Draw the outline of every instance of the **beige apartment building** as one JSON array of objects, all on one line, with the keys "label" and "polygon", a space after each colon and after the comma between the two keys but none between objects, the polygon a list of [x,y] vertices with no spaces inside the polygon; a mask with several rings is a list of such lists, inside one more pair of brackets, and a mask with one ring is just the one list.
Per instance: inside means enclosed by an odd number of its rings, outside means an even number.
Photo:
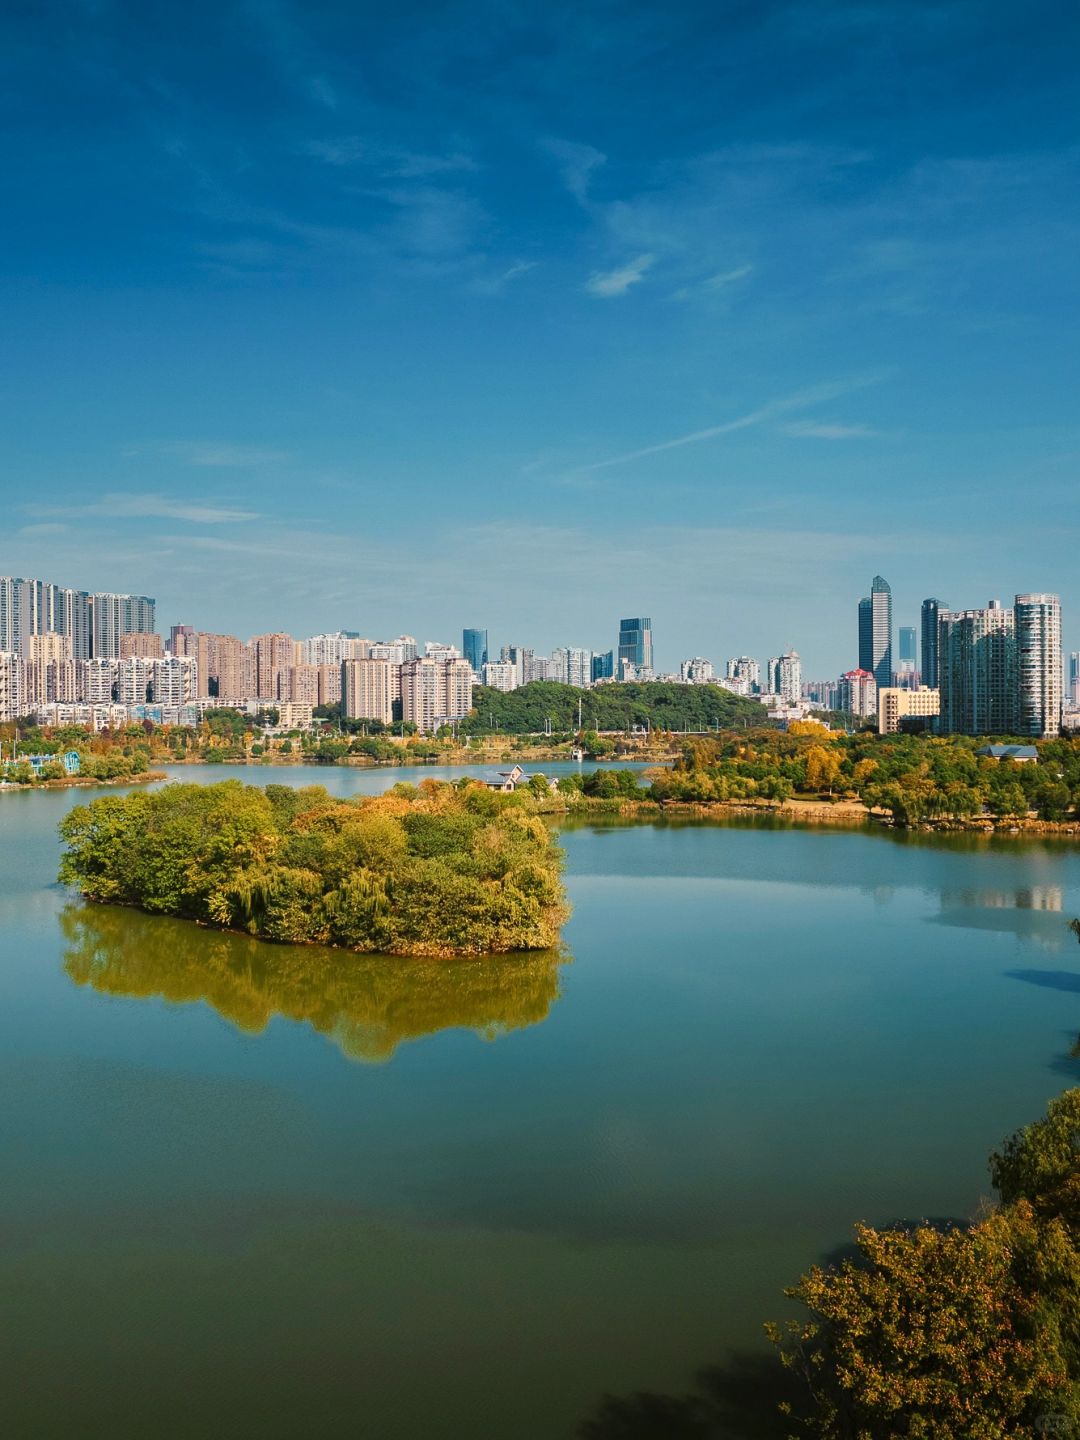
[{"label": "beige apartment building", "polygon": [[878,728],[880,734],[893,734],[899,732],[902,719],[916,717],[926,719],[939,716],[940,694],[936,688],[922,687],[911,689],[896,687],[884,687],[878,693]]},{"label": "beige apartment building", "polygon": [[340,692],[343,716],[347,718],[375,720],[387,725],[393,721],[394,689],[400,687],[400,668],[386,659],[344,659],[340,672]]},{"label": "beige apartment building", "polygon": [[164,648],[162,638],[158,633],[134,632],[128,634],[120,635],[120,660],[135,658],[164,659]]},{"label": "beige apartment building", "polygon": [[254,653],[255,665],[255,692],[245,692],[245,696],[268,700],[288,699],[288,672],[294,667],[296,659],[296,643],[291,635],[279,632],[252,637],[249,644]]},{"label": "beige apartment building", "polygon": [[24,709],[23,684],[25,667],[21,656],[16,652],[0,651],[0,722],[20,718]]},{"label": "beige apartment building", "polygon": [[193,631],[177,634],[174,638],[174,653],[179,657],[189,657],[196,660],[200,698],[217,697],[236,699],[254,695],[254,657],[240,639],[233,636]]},{"label": "beige apartment building", "polygon": [[400,668],[402,719],[412,723],[422,733],[431,733],[444,723],[467,716],[472,706],[473,673],[469,662],[463,658],[441,659],[425,656],[405,662]]},{"label": "beige apartment building", "polygon": [[297,663],[288,673],[288,692],[283,698],[294,703],[305,704],[312,707],[337,704],[342,699],[342,669],[340,665]]},{"label": "beige apartment building", "polygon": [[28,705],[35,705],[60,702],[69,703],[78,699],[78,674],[72,656],[72,643],[70,637],[54,632],[42,632],[29,636],[29,657],[25,665],[23,701]]}]

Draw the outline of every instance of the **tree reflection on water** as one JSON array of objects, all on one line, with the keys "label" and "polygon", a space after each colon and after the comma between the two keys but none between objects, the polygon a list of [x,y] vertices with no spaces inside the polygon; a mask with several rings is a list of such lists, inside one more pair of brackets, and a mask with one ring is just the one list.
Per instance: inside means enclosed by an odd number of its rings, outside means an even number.
[{"label": "tree reflection on water", "polygon": [[559,996],[559,967],[570,957],[554,950],[466,959],[433,959],[378,956],[314,946],[273,945],[244,936],[205,929],[188,922],[117,908],[70,904],[59,917],[66,942],[65,969],[72,980],[104,994],[137,998],[161,998],[173,1003],[206,1003],[242,1032],[259,1034],[275,1016],[307,1024],[330,1039],[348,1058],[372,1064],[388,1061],[401,1043],[450,1028],[470,1029],[486,1039],[542,1022]]}]

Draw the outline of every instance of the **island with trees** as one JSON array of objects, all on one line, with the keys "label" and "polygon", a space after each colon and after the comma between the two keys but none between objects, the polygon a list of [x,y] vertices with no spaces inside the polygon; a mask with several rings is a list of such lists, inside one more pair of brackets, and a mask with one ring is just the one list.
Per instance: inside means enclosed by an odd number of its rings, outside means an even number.
[{"label": "island with trees", "polygon": [[317,944],[398,955],[477,955],[554,948],[569,911],[561,878],[563,856],[548,827],[529,807],[529,795],[501,795],[475,783],[398,786],[383,796],[336,799],[321,788],[251,787],[230,781],[212,785],[171,784],[156,792],[103,797],[69,812],[59,826],[65,845],[59,879],[93,902],[128,906],[276,941]]}]

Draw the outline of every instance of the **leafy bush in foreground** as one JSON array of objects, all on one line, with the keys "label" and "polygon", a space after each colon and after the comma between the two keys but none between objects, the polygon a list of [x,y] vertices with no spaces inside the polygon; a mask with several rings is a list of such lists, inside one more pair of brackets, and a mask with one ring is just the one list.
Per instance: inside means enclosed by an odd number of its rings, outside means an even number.
[{"label": "leafy bush in foreground", "polygon": [[788,1294],[807,1309],[810,1318],[768,1328],[787,1366],[805,1379],[812,1408],[804,1429],[822,1440],[983,1440],[1080,1434],[1080,1090],[1075,1088],[1051,1102],[1046,1117],[1011,1137],[991,1159],[991,1174],[1002,1205],[970,1226],[856,1227],[857,1257],[833,1268],[813,1267]]}]

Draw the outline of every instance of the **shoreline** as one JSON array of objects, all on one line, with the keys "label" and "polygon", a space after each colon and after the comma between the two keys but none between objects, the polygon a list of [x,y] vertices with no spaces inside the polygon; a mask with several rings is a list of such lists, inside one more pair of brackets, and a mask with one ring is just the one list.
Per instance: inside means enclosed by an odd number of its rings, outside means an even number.
[{"label": "shoreline", "polygon": [[162,771],[150,771],[131,776],[102,778],[96,778],[80,775],[34,782],[22,783],[6,781],[0,783],[0,793],[16,793],[77,788],[118,787],[146,783],[167,781],[169,777]]}]

